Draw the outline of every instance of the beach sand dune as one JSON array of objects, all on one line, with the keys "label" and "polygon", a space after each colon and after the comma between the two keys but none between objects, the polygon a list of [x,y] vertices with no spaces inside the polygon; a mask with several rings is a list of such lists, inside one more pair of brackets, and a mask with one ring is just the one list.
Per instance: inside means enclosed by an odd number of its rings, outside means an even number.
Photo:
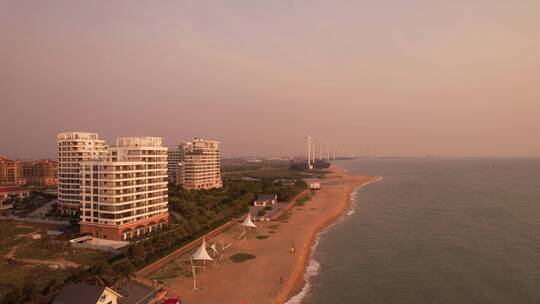
[{"label": "beach sand dune", "polygon": [[[378,178],[370,176],[350,176],[334,165],[322,184],[322,190],[317,191],[310,201],[303,206],[295,206],[279,221],[262,224],[262,228],[257,232],[251,232],[246,241],[238,242],[239,229],[232,228],[208,242],[210,244],[224,239],[225,243],[233,243],[231,247],[225,251],[223,260],[218,266],[207,265],[206,270],[200,270],[197,275],[197,285],[202,289],[197,292],[192,290],[192,278],[185,274],[167,280],[169,293],[179,297],[186,303],[211,304],[220,303],[257,304],[283,303],[303,287],[303,277],[317,233],[340,217],[350,207],[350,194],[355,188]],[[240,263],[233,263],[228,257],[238,252],[254,254],[256,258]],[[261,240],[255,238],[256,235],[264,235],[269,237]],[[183,265],[180,258],[175,264]],[[291,254],[292,245],[296,250]]]}]

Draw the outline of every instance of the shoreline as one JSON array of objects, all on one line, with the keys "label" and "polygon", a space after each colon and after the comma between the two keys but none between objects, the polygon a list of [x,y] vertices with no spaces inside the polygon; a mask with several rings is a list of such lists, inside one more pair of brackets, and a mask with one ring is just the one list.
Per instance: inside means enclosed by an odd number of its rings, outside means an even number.
[{"label": "shoreline", "polygon": [[[145,280],[160,279],[172,299],[178,296],[187,303],[211,304],[218,303],[244,303],[254,304],[285,303],[306,285],[304,277],[312,255],[312,250],[320,234],[338,221],[352,207],[352,195],[360,188],[380,178],[375,176],[356,176],[346,173],[342,168],[332,165],[325,177],[321,181],[322,189],[315,191],[310,200],[304,205],[297,205],[293,202],[293,207],[279,219],[269,222],[256,222],[258,228],[248,234],[245,239],[241,240],[239,227],[234,225],[219,234],[206,239],[208,245],[227,246],[221,250],[219,261],[197,272],[197,283],[198,291],[193,290],[193,281],[189,264],[189,252],[176,256],[166,264],[145,276]],[[253,259],[240,263],[231,262],[231,256],[240,253],[252,254]],[[295,250],[291,253],[292,246]]]},{"label": "shoreline", "polygon": [[[359,189],[372,183],[381,180],[382,176],[357,176],[351,175],[344,169],[335,165],[331,165],[332,174],[341,174],[341,180],[347,182],[346,198],[339,198],[338,205],[326,218],[322,219],[311,229],[308,240],[299,252],[299,256],[295,264],[291,275],[272,303],[275,304],[283,304],[287,303],[302,292],[309,282],[305,278],[308,267],[314,253],[320,237],[328,228],[337,223],[346,215],[345,212],[353,207],[353,196]],[[302,295],[298,302],[294,302],[289,304],[300,303],[305,295]]]}]

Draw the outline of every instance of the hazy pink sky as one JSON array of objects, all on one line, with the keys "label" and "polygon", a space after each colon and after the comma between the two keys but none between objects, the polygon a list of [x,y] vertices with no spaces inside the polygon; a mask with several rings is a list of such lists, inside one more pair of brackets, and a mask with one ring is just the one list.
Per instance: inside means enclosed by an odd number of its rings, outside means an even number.
[{"label": "hazy pink sky", "polygon": [[0,0],[0,155],[23,158],[56,157],[56,133],[73,130],[99,132],[107,141],[119,136],[160,136],[170,145],[195,136],[222,140],[224,155],[284,155],[301,153],[304,143],[294,140],[311,132],[314,137],[363,154],[369,146],[374,154],[387,155],[484,156],[540,156],[540,1],[473,1],[467,0],[445,1],[252,1],[46,1]]}]

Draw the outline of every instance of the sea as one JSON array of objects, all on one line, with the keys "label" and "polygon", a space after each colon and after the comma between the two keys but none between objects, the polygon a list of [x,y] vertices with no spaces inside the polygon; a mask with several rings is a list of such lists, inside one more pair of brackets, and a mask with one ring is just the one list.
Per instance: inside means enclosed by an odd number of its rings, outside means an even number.
[{"label": "sea", "polygon": [[308,304],[353,303],[379,304],[512,303],[540,303],[540,159],[491,159],[387,158],[340,161],[336,163],[352,174],[383,176],[379,181],[358,189],[351,197],[352,206],[342,219],[321,233],[313,249],[312,257],[305,275],[307,282],[302,291],[290,300],[288,304],[304,303]]}]

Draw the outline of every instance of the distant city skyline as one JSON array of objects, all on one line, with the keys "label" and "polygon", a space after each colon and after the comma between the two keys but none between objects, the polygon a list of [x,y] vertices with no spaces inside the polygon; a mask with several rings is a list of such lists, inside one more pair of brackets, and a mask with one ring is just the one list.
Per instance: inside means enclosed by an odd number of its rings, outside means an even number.
[{"label": "distant city skyline", "polygon": [[7,1],[0,2],[0,155],[10,158],[56,158],[56,134],[65,131],[97,132],[108,142],[118,136],[161,136],[169,147],[197,136],[221,141],[223,156],[301,155],[304,150],[304,142],[298,139],[308,135],[358,154],[366,153],[368,146],[373,155],[406,156],[540,156],[540,142],[537,134],[540,129],[540,59],[540,1],[464,1],[438,2],[418,0],[404,1],[215,1],[142,2],[130,1]]}]

